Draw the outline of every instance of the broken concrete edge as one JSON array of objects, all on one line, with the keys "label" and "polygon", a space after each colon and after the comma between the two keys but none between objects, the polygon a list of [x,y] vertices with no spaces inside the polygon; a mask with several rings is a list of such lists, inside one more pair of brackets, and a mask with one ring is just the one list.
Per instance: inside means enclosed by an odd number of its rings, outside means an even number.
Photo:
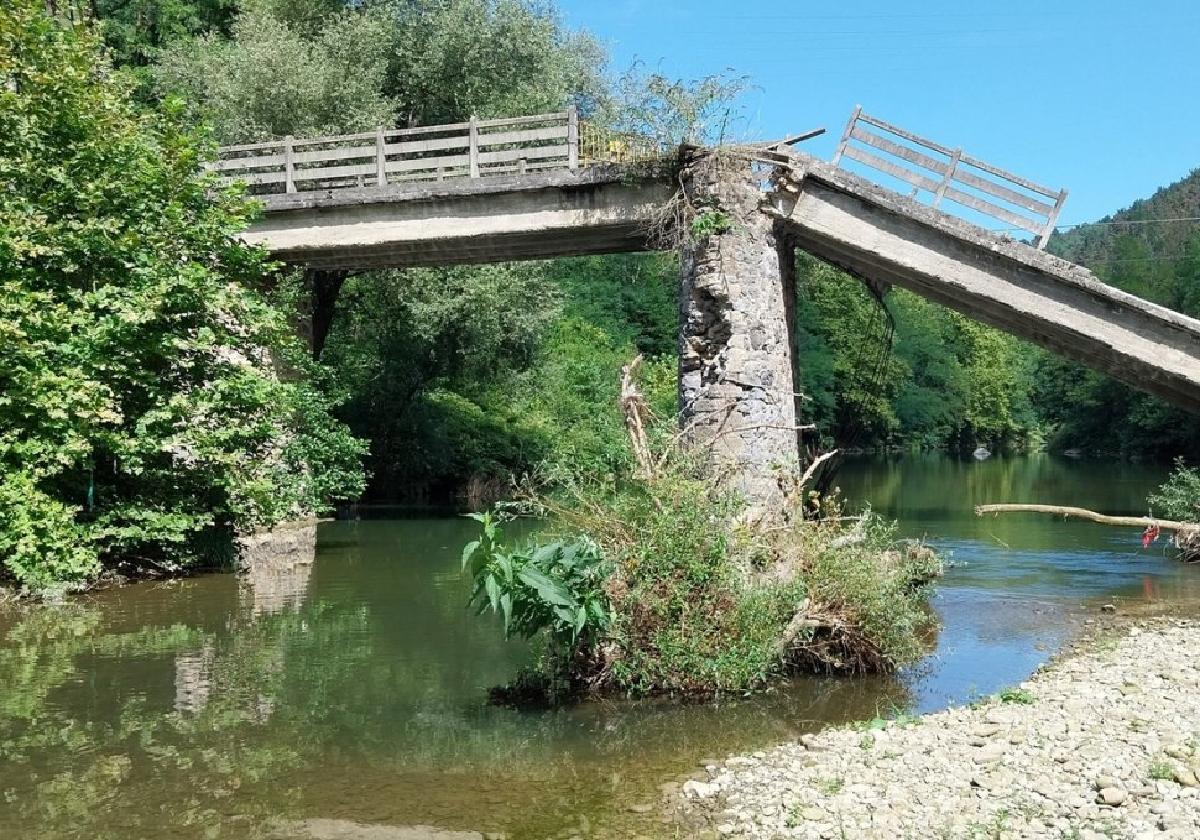
[{"label": "broken concrete edge", "polygon": [[459,179],[441,182],[424,182],[277,194],[253,197],[264,203],[264,213],[278,213],[299,210],[341,207],[397,201],[425,201],[446,198],[553,189],[565,189],[631,181],[673,180],[678,170],[678,163],[672,160],[591,166],[576,170],[555,170],[542,173],[508,176],[496,176],[474,179]]},{"label": "broken concrete edge", "polygon": [[1090,270],[1016,239],[986,229],[886,188],[855,174],[800,152],[791,152],[791,164],[783,167],[785,177],[795,181],[800,189],[805,178],[813,178],[832,188],[868,201],[884,211],[900,215],[986,250],[1002,258],[1053,276],[1104,302],[1129,308],[1163,321],[1193,337],[1200,338],[1200,321],[1103,283]]},{"label": "broken concrete edge", "polygon": [[236,570],[243,572],[258,568],[292,566],[314,563],[318,524],[330,519],[311,516],[283,522],[269,529],[235,537],[234,542]]}]

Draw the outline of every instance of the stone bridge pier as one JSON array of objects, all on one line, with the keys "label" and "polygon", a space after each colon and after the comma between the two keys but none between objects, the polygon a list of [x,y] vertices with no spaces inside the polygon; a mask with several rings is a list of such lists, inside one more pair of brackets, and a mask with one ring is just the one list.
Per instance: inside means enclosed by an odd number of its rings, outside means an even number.
[{"label": "stone bridge pier", "polygon": [[687,215],[717,225],[709,235],[691,236],[683,249],[680,297],[679,384],[682,429],[689,444],[706,449],[714,473],[731,482],[748,501],[753,516],[778,513],[797,477],[801,453],[797,425],[797,393],[793,333],[795,250],[779,224],[761,210],[760,174],[753,173],[747,161],[701,152],[684,173],[684,195],[690,204]]}]

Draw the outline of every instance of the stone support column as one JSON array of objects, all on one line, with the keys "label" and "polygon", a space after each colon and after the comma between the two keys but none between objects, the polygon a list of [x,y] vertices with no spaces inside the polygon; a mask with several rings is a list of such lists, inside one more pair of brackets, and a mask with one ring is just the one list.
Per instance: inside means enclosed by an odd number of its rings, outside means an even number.
[{"label": "stone support column", "polygon": [[306,285],[310,294],[308,333],[310,348],[314,359],[319,359],[332,326],[338,297],[348,275],[348,271],[337,271],[306,268],[305,274]]},{"label": "stone support column", "polygon": [[794,252],[770,217],[760,211],[760,178],[746,162],[708,155],[689,166],[684,188],[693,208],[710,219],[727,218],[726,228],[684,245],[680,302],[680,389],[681,423],[690,444],[709,448],[715,475],[728,477],[744,496],[755,514],[769,516],[779,511],[800,467],[792,328],[794,297]]}]

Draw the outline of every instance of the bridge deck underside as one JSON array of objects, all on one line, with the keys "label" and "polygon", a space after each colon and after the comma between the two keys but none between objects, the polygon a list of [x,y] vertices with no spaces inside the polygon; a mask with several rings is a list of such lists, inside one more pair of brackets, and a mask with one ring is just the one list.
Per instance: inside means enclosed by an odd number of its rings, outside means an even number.
[{"label": "bridge deck underside", "polygon": [[559,172],[543,175],[481,179],[469,183],[414,189],[371,188],[274,197],[263,219],[251,228],[245,239],[266,245],[276,258],[321,269],[355,270],[497,262],[645,250],[653,224],[670,194],[667,178],[628,179],[619,173],[584,173]]}]

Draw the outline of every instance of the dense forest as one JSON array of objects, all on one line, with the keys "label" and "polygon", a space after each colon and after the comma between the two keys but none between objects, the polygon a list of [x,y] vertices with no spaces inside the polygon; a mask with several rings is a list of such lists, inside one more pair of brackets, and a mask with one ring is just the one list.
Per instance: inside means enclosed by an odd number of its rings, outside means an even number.
[{"label": "dense forest", "polygon": [[[67,567],[93,567],[97,557],[166,542],[177,549],[149,552],[157,563],[216,522],[197,512],[217,495],[224,522],[245,528],[340,500],[449,503],[492,498],[515,476],[575,470],[609,473],[629,457],[616,401],[619,366],[639,351],[647,357],[646,388],[655,413],[674,414],[677,259],[671,253],[566,259],[538,263],[363,273],[346,279],[320,359],[301,360],[279,324],[303,319],[306,278],[272,275],[259,258],[240,252],[220,258],[235,268],[210,281],[241,277],[246,301],[220,304],[252,309],[253,329],[231,332],[217,311],[194,326],[206,339],[245,344],[244,355],[289,359],[290,379],[263,370],[258,392],[229,415],[260,423],[238,440],[207,441],[214,459],[202,482],[171,491],[187,503],[152,504],[129,482],[154,470],[148,454],[126,475],[137,437],[161,424],[153,446],[181,451],[164,418],[138,414],[156,399],[143,381],[141,403],[111,408],[134,425],[119,442],[106,429],[54,431],[36,458],[27,440],[7,440],[0,451],[6,497],[25,500],[14,533],[39,534],[52,522],[90,521],[87,557],[74,557],[79,532],[74,524],[59,535]],[[526,0],[305,0],[98,0],[54,7],[83,33],[83,46],[55,46],[79,66],[73,108],[124,109],[119,129],[131,138],[129,156],[92,160],[91,178],[119,180],[121,167],[181,186],[212,144],[518,114],[576,106],[586,120],[651,133],[661,140],[704,139],[705,126],[732,118],[745,80],[724,76],[690,82],[610,65],[594,37],[568,29],[551,6]],[[1149,457],[1200,456],[1197,421],[1160,403],[901,290],[878,300],[859,282],[815,260],[800,259],[797,347],[808,416],[826,440],[844,447],[1039,447]],[[1194,175],[1110,218],[1054,236],[1052,251],[1090,266],[1106,281],[1190,314],[1200,316],[1200,238],[1191,219],[1200,209],[1200,175]],[[216,455],[221,445],[273,448],[291,419],[286,464],[337,476],[295,488],[277,476],[241,475]],[[163,200],[139,205],[135,180],[104,209],[110,218],[183,219],[178,191],[147,191]],[[64,93],[50,85],[0,140],[0,159],[15,160],[26,152],[1,144],[30,134]],[[232,204],[191,235],[193,253],[218,253],[222,235],[252,210]],[[66,124],[61,137],[41,136],[45,161],[60,160],[65,142],[103,144],[102,124]],[[101,94],[89,88],[91,38],[103,46]],[[298,406],[269,431],[259,411],[267,404]],[[55,394],[79,391],[46,375],[37,386]],[[130,248],[130,241],[100,237],[78,247]],[[7,349],[0,377],[16,382],[13,350]],[[62,287],[83,294],[67,258]],[[350,464],[365,452],[366,492]],[[45,186],[31,175],[19,188],[32,196]],[[160,346],[156,368],[170,367]],[[46,256],[29,249],[30,267]],[[110,256],[129,265],[130,252]]]}]

